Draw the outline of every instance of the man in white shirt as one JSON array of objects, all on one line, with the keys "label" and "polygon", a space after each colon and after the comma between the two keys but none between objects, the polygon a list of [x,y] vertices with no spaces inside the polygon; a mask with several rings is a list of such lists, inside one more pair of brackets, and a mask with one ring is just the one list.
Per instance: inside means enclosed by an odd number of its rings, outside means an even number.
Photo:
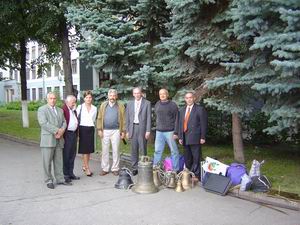
[{"label": "man in white shirt", "polygon": [[133,175],[135,175],[138,173],[137,168],[139,156],[139,152],[143,155],[147,155],[147,141],[150,137],[151,125],[151,103],[142,96],[142,89],[139,87],[135,87],[133,91],[134,100],[128,102],[126,109],[126,126],[127,138],[131,140],[131,159],[132,163]]},{"label": "man in white shirt", "polygon": [[66,181],[77,180],[81,179],[75,175],[74,174],[73,169],[74,171],[74,163],[76,155],[77,147],[77,140],[78,122],[76,110],[76,97],[72,95],[70,95],[65,99],[65,103],[62,108],[64,113],[64,115],[67,125],[66,131],[64,134],[64,140],[65,140],[63,152],[63,170],[64,176]]}]

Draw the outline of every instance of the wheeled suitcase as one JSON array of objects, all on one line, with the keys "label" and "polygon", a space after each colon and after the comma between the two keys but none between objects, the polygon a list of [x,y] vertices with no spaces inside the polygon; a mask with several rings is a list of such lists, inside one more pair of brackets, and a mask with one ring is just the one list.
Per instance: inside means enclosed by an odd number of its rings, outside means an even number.
[{"label": "wheeled suitcase", "polygon": [[205,175],[203,181],[203,188],[207,191],[211,192],[224,196],[228,191],[231,185],[231,181],[229,177],[224,177],[226,176],[210,173],[205,173]]}]

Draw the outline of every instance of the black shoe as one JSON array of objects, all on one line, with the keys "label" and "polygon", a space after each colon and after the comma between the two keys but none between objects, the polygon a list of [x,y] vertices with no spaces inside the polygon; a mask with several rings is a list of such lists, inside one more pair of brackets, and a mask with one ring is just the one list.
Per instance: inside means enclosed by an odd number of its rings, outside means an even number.
[{"label": "black shoe", "polygon": [[54,189],[54,184],[52,183],[47,183],[47,187],[50,189]]},{"label": "black shoe", "polygon": [[138,169],[137,171],[136,169],[132,171],[133,176],[136,176],[138,173]]},{"label": "black shoe", "polygon": [[69,179],[74,180],[80,180],[80,177],[73,175],[69,177],[71,178]]},{"label": "black shoe", "polygon": [[57,185],[64,185],[69,186],[73,185],[72,182],[68,182],[64,181],[62,182],[58,182]]},{"label": "black shoe", "polygon": [[65,182],[67,183],[71,183],[72,181],[71,177],[67,177],[67,179],[65,176]]}]

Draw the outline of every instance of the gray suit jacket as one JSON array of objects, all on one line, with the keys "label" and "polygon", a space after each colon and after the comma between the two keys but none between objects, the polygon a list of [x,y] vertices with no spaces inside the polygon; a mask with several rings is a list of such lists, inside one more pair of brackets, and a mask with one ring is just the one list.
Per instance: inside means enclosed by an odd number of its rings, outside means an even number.
[{"label": "gray suit jacket", "polygon": [[[57,116],[52,110],[49,105],[43,105],[45,106],[41,106],[38,110],[38,121],[41,127],[41,134],[40,147],[55,147],[57,144],[57,139],[55,138],[55,134],[58,130],[60,128],[66,129],[66,122],[64,117],[63,110],[57,107],[55,107],[57,112]],[[61,148],[63,148],[64,144],[64,140],[61,136],[58,143]]]},{"label": "gray suit jacket", "polygon": [[[139,117],[139,127],[141,131],[140,135],[145,137],[145,133],[151,131],[151,105],[150,101],[146,100],[147,99],[142,98],[142,100],[138,117]],[[134,119],[135,107],[134,109],[135,103],[134,99],[133,101],[129,101],[126,108],[126,132],[129,133],[129,138],[132,138],[133,133]]]}]

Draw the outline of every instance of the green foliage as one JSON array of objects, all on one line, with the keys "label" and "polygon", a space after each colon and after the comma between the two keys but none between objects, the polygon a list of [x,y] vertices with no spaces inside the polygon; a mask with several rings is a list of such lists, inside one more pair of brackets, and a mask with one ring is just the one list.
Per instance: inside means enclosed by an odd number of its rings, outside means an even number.
[{"label": "green foliage", "polygon": [[[227,14],[232,20],[231,26],[226,31],[228,37],[235,38],[239,41],[245,43],[247,48],[238,53],[240,57],[240,62],[225,62],[220,64],[227,69],[229,74],[207,82],[207,87],[217,93],[223,93],[206,100],[208,104],[217,106],[226,111],[232,111],[233,108],[239,108],[239,113],[246,112],[247,115],[253,111],[253,100],[262,100],[264,104],[261,110],[267,115],[269,127],[265,128],[264,131],[272,135],[284,133],[291,137],[299,132],[300,116],[300,78],[299,74],[300,58],[299,40],[300,36],[299,30],[300,12],[300,2],[292,0],[284,1],[279,1],[275,0],[267,1],[237,0],[233,1]],[[234,103],[238,107],[232,107]]]},{"label": "green foliage", "polygon": [[[22,110],[21,102],[19,101],[13,101],[15,102],[10,102],[2,106],[4,108],[8,110]],[[31,101],[29,102],[28,103],[28,110],[31,111],[37,111],[39,107],[47,103],[44,101]],[[61,107],[63,106],[63,101],[61,100],[57,100],[56,106]]]}]

